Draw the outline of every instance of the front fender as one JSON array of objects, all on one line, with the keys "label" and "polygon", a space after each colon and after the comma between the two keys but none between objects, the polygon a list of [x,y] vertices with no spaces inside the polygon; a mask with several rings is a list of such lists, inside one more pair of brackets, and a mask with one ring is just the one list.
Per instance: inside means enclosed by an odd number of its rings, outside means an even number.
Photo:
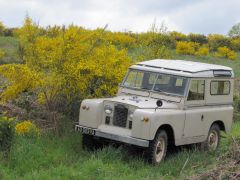
[{"label": "front fender", "polygon": [[103,103],[104,99],[85,99],[87,100],[83,100],[81,104],[79,118],[79,125],[80,125],[93,128],[97,128],[100,124],[102,120]]},{"label": "front fender", "polygon": [[[151,121],[154,117],[154,111],[156,110],[150,109],[139,109],[135,110],[132,123],[132,137],[134,137],[149,140],[150,134]],[[143,121],[143,118],[149,118],[149,122]]]},{"label": "front fender", "polygon": [[[174,109],[175,110],[170,110],[166,109],[162,110],[157,109],[155,112],[155,109],[139,109],[135,111],[133,120],[132,129],[132,136],[138,138],[149,140],[153,140],[158,129],[163,125],[169,125],[172,127],[174,134],[175,142],[179,142],[177,141],[182,138],[184,127],[185,118],[185,114],[183,111]],[[143,121],[141,120],[145,117],[149,118],[148,122]]]}]

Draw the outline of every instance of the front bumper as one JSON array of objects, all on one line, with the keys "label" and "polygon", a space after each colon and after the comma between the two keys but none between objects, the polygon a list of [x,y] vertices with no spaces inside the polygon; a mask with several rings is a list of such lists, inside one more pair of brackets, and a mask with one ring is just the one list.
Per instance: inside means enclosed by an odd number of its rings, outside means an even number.
[{"label": "front bumper", "polygon": [[95,136],[100,137],[125,143],[139,146],[144,147],[148,147],[149,145],[149,141],[147,140],[140,139],[131,137],[129,136],[125,136],[114,134],[112,134],[100,131],[97,129],[95,129],[79,125],[75,125],[75,131],[79,131],[84,134],[87,134]]}]

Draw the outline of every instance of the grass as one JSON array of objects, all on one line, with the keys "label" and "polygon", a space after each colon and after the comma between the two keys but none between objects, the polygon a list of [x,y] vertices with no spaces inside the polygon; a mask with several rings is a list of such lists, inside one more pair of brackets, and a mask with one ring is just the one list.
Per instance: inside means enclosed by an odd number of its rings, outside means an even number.
[{"label": "grass", "polygon": [[[177,148],[177,150],[169,154],[165,162],[158,166],[152,166],[143,161],[140,153],[134,153],[124,146],[117,147],[119,148],[109,146],[97,151],[91,153],[82,150],[81,145],[81,138],[79,134],[74,132],[71,132],[60,137],[58,137],[51,135],[43,136],[37,139],[26,137],[16,137],[8,160],[1,159],[0,164],[0,178],[3,179],[174,179],[178,178],[183,179],[189,176],[206,171],[206,170],[215,166],[220,155],[228,150],[228,146],[230,142],[230,135],[223,139],[222,140],[220,148],[217,152],[201,152],[194,149],[184,148]],[[240,120],[234,124],[231,135],[240,137]],[[184,169],[182,169],[187,159],[188,159],[187,163]]]},{"label": "grass", "polygon": [[0,64],[13,63],[20,63],[21,61],[18,55],[18,51],[19,43],[18,39],[14,37],[4,37],[0,36],[0,47],[5,53],[5,57],[1,59],[0,60]]}]

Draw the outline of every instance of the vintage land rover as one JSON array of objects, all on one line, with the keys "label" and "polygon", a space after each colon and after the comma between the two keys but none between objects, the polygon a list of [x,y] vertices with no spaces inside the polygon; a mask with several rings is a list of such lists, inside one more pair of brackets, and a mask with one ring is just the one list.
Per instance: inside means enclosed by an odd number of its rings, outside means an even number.
[{"label": "vintage land rover", "polygon": [[154,164],[160,163],[164,158],[169,147],[190,144],[198,144],[202,149],[209,150],[216,150],[219,144],[220,138],[220,131],[229,132],[231,129],[233,114],[233,92],[234,74],[232,69],[224,66],[179,60],[170,60],[154,59],[156,60],[145,61],[131,66],[122,83],[121,83],[116,97],[99,99],[87,99],[82,102],[80,109],[79,125],[74,126],[76,130],[81,132],[83,136],[82,142],[85,149],[93,149],[106,140],[111,140],[138,146],[144,147],[147,159]]}]

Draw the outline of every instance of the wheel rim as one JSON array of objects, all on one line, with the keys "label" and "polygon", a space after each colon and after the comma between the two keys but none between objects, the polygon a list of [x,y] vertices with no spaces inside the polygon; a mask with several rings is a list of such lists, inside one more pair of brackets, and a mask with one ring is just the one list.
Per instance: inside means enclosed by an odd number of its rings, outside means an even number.
[{"label": "wheel rim", "polygon": [[158,142],[157,143],[155,152],[156,162],[158,162],[159,163],[162,159],[164,155],[165,151],[165,142],[163,138],[160,138]]},{"label": "wheel rim", "polygon": [[217,131],[213,130],[212,130],[209,135],[208,140],[208,145],[210,150],[216,150],[216,149],[218,145],[218,141],[219,139]]}]

